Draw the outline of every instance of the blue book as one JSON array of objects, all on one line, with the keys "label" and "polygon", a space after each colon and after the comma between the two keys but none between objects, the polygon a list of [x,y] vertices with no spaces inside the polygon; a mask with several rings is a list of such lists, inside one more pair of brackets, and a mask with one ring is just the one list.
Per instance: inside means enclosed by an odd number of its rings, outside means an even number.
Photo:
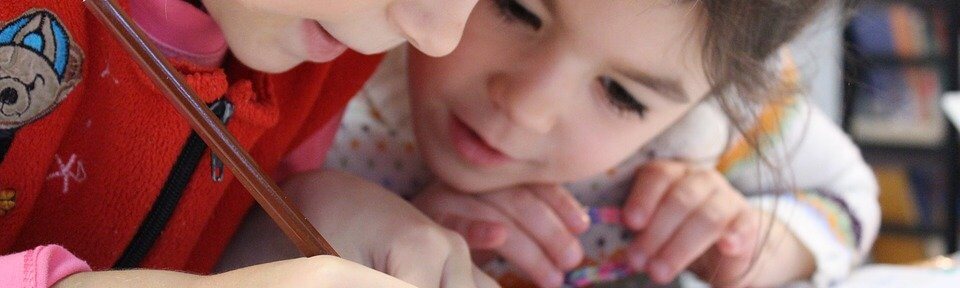
[{"label": "blue book", "polygon": [[888,8],[884,6],[866,4],[861,7],[856,16],[851,20],[850,26],[853,38],[863,55],[895,55],[894,43],[891,31],[891,27]]}]

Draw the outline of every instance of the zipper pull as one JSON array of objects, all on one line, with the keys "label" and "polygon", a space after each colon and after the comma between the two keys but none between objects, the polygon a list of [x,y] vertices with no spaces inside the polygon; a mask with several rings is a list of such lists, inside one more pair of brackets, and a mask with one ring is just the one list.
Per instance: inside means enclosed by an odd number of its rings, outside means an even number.
[{"label": "zipper pull", "polygon": [[[232,103],[225,99],[221,99],[213,103],[210,107],[219,118],[225,127],[231,118],[234,112],[234,107]],[[211,151],[211,162],[212,180],[216,182],[222,182],[224,174],[224,166],[222,160],[220,160],[218,156]]]}]

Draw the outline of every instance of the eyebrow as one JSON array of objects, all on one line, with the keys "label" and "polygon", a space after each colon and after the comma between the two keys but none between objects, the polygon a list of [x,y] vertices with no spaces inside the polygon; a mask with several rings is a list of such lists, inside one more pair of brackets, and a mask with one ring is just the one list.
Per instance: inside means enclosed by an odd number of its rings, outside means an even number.
[{"label": "eyebrow", "polygon": [[[631,80],[647,86],[665,96],[667,99],[676,103],[686,103],[690,101],[690,98],[680,84],[674,80],[660,78],[652,76],[639,70],[631,69],[627,69],[623,71],[624,75]],[[555,16],[559,14],[559,8],[555,0],[542,0],[542,2],[550,14]]]},{"label": "eyebrow", "polygon": [[663,95],[670,100],[677,103],[686,103],[690,101],[689,97],[682,87],[677,81],[655,77],[641,71],[629,69],[623,72],[626,77],[643,85],[647,86]]}]

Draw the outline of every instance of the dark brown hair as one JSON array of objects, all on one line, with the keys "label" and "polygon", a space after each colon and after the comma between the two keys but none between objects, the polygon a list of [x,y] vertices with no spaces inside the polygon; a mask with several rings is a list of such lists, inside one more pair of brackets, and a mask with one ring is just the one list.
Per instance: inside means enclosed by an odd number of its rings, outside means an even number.
[{"label": "dark brown hair", "polygon": [[[740,136],[755,152],[761,164],[775,170],[782,168],[780,159],[770,159],[776,155],[764,153],[763,141],[745,132],[758,124],[756,106],[775,103],[797,94],[799,85],[784,85],[780,78],[780,71],[770,63],[783,46],[792,39],[820,12],[831,5],[838,5],[844,18],[850,14],[857,1],[853,0],[839,0],[835,3],[824,0],[695,0],[705,28],[702,54],[705,73],[711,88],[706,98],[715,98]],[[770,191],[791,193],[795,190],[792,181],[774,175],[777,187],[768,187]],[[761,246],[770,240],[771,222],[765,228],[760,240]],[[752,266],[760,256],[756,252]]]},{"label": "dark brown hair", "polygon": [[737,97],[755,101],[765,99],[776,79],[775,74],[768,65],[768,60],[787,42],[800,32],[813,16],[825,6],[826,0],[697,0],[701,11],[704,15],[706,28],[703,51],[706,74],[713,88],[709,93],[713,96],[722,96],[732,88],[736,91]]},{"label": "dark brown hair", "polygon": [[[835,4],[844,18],[848,18],[859,1],[855,0],[785,0],[686,0],[695,1],[705,28],[702,51],[704,71],[711,88],[706,98],[715,98],[735,129],[756,152],[759,160],[771,168],[781,168],[764,151],[763,143],[753,135],[745,132],[758,122],[757,109],[758,105],[775,104],[797,94],[800,88],[798,83],[781,82],[781,73],[770,63],[783,46],[797,35],[819,12]],[[776,181],[784,188],[793,188],[787,181]]]},{"label": "dark brown hair", "polygon": [[[706,98],[715,98],[740,136],[757,152],[759,160],[774,169],[778,168],[764,151],[760,140],[745,132],[757,123],[756,106],[782,101],[786,97],[795,95],[799,87],[782,85],[779,72],[770,62],[785,44],[792,39],[822,10],[828,5],[828,0],[694,0],[705,28],[702,51],[703,69],[711,88]],[[844,10],[853,4],[844,2]]]}]

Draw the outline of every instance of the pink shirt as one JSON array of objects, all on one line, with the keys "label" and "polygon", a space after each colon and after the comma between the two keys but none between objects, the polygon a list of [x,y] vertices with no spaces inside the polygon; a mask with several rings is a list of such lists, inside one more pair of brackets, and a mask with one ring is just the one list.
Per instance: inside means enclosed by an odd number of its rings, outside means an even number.
[{"label": "pink shirt", "polygon": [[62,279],[72,274],[91,270],[87,263],[77,258],[63,247],[55,245],[39,246],[34,249],[9,255],[0,256],[0,283],[4,283],[3,287],[41,288],[50,287]]}]

